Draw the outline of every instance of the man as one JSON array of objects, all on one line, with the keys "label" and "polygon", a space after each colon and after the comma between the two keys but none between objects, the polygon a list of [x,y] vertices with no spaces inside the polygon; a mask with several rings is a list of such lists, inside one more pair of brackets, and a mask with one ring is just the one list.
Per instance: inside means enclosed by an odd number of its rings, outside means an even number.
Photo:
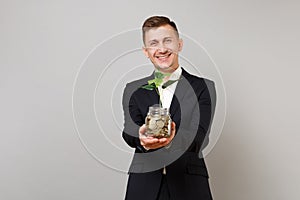
[{"label": "man", "polygon": [[[147,84],[147,81],[153,79],[155,73],[148,77],[127,84],[123,96],[123,106],[125,123],[122,135],[127,144],[135,149],[135,154],[129,172],[129,176],[125,200],[211,200],[212,196],[210,190],[208,180],[208,174],[204,160],[200,151],[207,145],[207,140],[213,114],[215,101],[214,97],[215,93],[213,82],[192,75],[185,71],[179,64],[178,53],[182,50],[183,42],[180,38],[176,25],[166,17],[162,16],[154,16],[147,19],[144,23],[142,28],[144,45],[143,52],[148,57],[155,67],[155,71],[159,71],[165,75],[163,82],[165,83],[170,80],[175,80],[166,88],[160,87],[156,90],[147,90],[142,87]],[[145,120],[149,107],[160,102],[161,101],[163,107],[169,108],[172,120],[171,135],[169,138],[158,138],[146,136]]]}]

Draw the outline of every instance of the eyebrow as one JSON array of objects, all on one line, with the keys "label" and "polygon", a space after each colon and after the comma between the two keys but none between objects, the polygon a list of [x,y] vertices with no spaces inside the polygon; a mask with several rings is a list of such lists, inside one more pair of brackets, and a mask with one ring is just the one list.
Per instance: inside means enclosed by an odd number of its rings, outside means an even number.
[{"label": "eyebrow", "polygon": [[154,42],[158,42],[158,40],[157,39],[153,39],[153,40],[148,41],[148,43]]},{"label": "eyebrow", "polygon": [[152,40],[151,40],[145,43],[148,45],[151,45],[153,43],[157,44],[158,42],[158,40],[154,39]]},{"label": "eyebrow", "polygon": [[[149,40],[148,43],[154,42],[158,42],[158,40],[156,39],[151,39],[153,40]],[[170,36],[166,36],[168,37],[164,37],[163,40],[170,39],[174,39]]]}]

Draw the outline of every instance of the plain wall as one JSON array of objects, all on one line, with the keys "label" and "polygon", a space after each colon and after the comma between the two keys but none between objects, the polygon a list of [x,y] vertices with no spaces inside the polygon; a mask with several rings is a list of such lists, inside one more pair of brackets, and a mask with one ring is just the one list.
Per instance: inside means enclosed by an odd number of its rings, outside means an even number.
[{"label": "plain wall", "polygon": [[29,199],[27,200],[74,199],[94,200],[99,199],[123,199],[128,174],[110,168],[93,158],[84,147],[78,136],[74,123],[72,108],[72,92],[77,73],[84,60],[95,46],[110,37],[123,31],[139,28],[146,17],[156,14],[167,15],[176,22],[181,32],[189,35],[204,46],[217,65],[226,90],[226,116],[224,126],[218,141],[206,158],[213,195],[216,200],[256,200],[277,199],[299,200],[300,182],[300,137],[298,126],[300,121],[299,66],[300,26],[299,1],[293,0],[283,1],[232,1],[167,1],[71,1],[1,1],[0,6],[0,135],[0,199],[10,200]]}]

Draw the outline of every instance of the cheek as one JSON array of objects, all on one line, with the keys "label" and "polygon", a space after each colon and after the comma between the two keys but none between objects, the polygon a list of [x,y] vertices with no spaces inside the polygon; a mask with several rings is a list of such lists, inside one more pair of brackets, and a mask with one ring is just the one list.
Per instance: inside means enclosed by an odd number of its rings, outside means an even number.
[{"label": "cheek", "polygon": [[149,51],[149,58],[152,60],[156,59],[155,58],[155,52],[151,52],[151,54]]},{"label": "cheek", "polygon": [[179,45],[177,44],[170,44],[166,46],[166,47],[174,52],[178,52],[179,50]]},{"label": "cheek", "polygon": [[143,53],[147,56],[146,57],[150,58],[153,57],[154,54],[153,51],[152,51],[148,49],[148,50]]},{"label": "cheek", "polygon": [[156,50],[155,49],[151,49],[149,48],[147,52],[149,57],[152,56],[154,56],[156,52]]}]

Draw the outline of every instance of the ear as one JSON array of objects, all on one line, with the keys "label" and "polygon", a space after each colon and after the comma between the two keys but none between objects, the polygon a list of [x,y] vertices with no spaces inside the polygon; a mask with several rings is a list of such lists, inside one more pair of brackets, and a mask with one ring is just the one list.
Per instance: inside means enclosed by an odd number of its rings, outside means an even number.
[{"label": "ear", "polygon": [[178,49],[180,50],[178,51],[181,51],[183,47],[183,40],[181,39],[179,39],[179,44],[177,45],[179,45]]},{"label": "ear", "polygon": [[142,47],[143,52],[147,58],[149,58],[149,54],[147,49],[148,48]]}]

